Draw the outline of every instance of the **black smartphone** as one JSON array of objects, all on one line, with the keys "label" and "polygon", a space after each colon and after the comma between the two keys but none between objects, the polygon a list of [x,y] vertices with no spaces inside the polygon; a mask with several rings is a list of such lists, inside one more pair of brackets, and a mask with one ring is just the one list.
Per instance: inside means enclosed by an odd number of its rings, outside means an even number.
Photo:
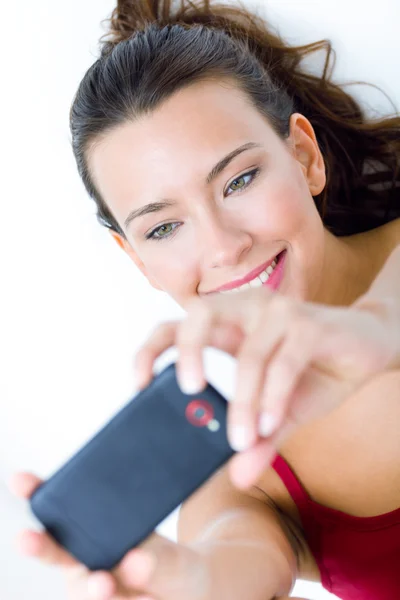
[{"label": "black smartphone", "polygon": [[109,570],[116,566],[128,551],[141,543],[180,504],[198,488],[235,453],[228,443],[226,431],[227,401],[210,383],[199,395],[185,395],[177,384],[175,364],[171,364],[154,378],[149,385],[132,399],[84,446],[34,492],[30,499],[31,510],[50,535],[90,570]]}]

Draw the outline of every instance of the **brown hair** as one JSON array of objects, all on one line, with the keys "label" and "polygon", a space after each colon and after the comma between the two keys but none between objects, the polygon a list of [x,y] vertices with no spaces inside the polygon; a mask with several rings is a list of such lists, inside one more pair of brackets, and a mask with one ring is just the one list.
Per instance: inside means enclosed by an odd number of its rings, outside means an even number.
[{"label": "brown hair", "polygon": [[[88,168],[87,154],[91,146],[100,136],[119,124],[153,110],[164,100],[184,86],[197,81],[216,76],[233,78],[282,139],[289,135],[289,120],[292,113],[299,112],[309,119],[314,129],[325,162],[327,179],[326,187],[314,200],[325,226],[335,235],[349,235],[371,229],[400,216],[400,125],[400,115],[377,119],[368,119],[357,101],[331,80],[334,63],[330,67],[331,57],[336,55],[327,39],[303,46],[290,46],[259,17],[241,6],[236,7],[202,1],[180,0],[177,9],[170,0],[119,0],[109,20],[110,30],[102,39],[101,56],[90,68],[82,80],[71,108],[70,119],[73,149],[80,175],[89,194],[96,203],[98,221],[125,237],[123,231],[96,189]],[[308,72],[301,66],[302,59],[318,51],[324,51],[326,55],[323,71],[319,77]]]}]

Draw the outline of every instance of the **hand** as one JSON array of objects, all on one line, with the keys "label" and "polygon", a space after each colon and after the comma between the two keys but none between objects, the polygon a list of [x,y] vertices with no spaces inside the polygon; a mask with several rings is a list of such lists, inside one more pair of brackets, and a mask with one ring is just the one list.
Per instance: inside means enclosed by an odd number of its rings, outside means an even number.
[{"label": "hand", "polygon": [[187,393],[199,393],[205,385],[201,351],[207,346],[218,348],[237,358],[237,386],[235,396],[228,408],[228,435],[234,450],[248,450],[234,457],[230,464],[230,472],[233,483],[240,488],[246,488],[254,483],[273,458],[277,445],[298,426],[328,413],[337,407],[353,392],[376,374],[391,367],[396,350],[395,335],[386,316],[384,304],[371,306],[331,307],[314,303],[296,301],[265,288],[256,288],[227,296],[222,294],[193,299],[186,307],[187,315],[183,321],[165,323],[159,326],[136,354],[135,365],[139,388],[147,386],[152,379],[153,363],[162,352],[175,344],[178,349],[177,374],[183,391]]},{"label": "hand", "polygon": [[[69,600],[88,600],[92,598],[102,600],[153,600],[205,600],[217,598],[211,589],[209,570],[206,555],[186,546],[172,542],[154,533],[135,549],[130,551],[112,572],[100,571],[93,573],[80,563],[46,533],[26,530],[22,532],[18,541],[20,551],[36,558],[47,564],[62,567],[66,580]],[[18,473],[13,476],[11,491],[20,497],[29,498],[42,481],[31,473]],[[97,595],[90,595],[88,585],[96,585]]]},{"label": "hand", "polygon": [[[61,567],[66,578],[68,596],[70,600],[216,600],[224,599],[241,600],[245,597],[249,600],[262,597],[266,600],[290,600],[286,595],[277,597],[276,593],[277,587],[289,589],[291,577],[279,579],[278,573],[282,564],[282,558],[273,553],[267,539],[258,541],[250,534],[251,542],[241,539],[231,541],[208,536],[187,546],[172,542],[156,534],[150,536],[136,548],[128,552],[122,560],[111,572],[103,571],[92,572],[79,562],[46,533],[26,530],[20,536],[18,545],[21,552],[33,556],[46,564]],[[31,473],[16,473],[10,485],[12,493],[27,499],[43,481]],[[262,577],[254,579],[254,573],[258,569]],[[90,588],[95,585],[93,592]]]}]

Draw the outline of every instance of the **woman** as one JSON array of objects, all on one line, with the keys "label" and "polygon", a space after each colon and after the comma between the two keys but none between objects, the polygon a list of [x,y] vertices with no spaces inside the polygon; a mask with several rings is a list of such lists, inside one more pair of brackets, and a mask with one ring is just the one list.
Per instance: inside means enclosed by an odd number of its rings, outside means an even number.
[{"label": "woman", "polygon": [[[137,371],[141,387],[150,382],[153,360],[173,343],[180,349],[179,374],[183,389],[194,392],[204,385],[200,351],[208,344],[227,351],[238,358],[238,389],[229,411],[229,434],[233,447],[242,451],[181,507],[177,545],[154,534],[140,548],[130,552],[113,572],[91,574],[43,533],[24,533],[25,551],[49,563],[65,567],[71,600],[89,599],[88,583],[100,586],[96,598],[151,598],[155,600],[284,599],[298,577],[319,581],[343,600],[396,599],[400,582],[400,450],[398,430],[400,415],[400,206],[398,189],[400,156],[400,117],[368,122],[357,103],[326,76],[331,46],[323,42],[297,48],[288,47],[247,11],[220,6],[183,4],[175,14],[167,2],[120,1],[111,19],[112,37],[81,83],[70,113],[73,148],[81,178],[98,207],[98,217],[155,288],[165,291],[188,311],[186,320],[159,327],[137,355]],[[327,47],[325,74],[320,78],[304,73],[298,64],[303,55]],[[28,498],[41,480],[30,474],[19,474],[13,482],[16,493]]]}]

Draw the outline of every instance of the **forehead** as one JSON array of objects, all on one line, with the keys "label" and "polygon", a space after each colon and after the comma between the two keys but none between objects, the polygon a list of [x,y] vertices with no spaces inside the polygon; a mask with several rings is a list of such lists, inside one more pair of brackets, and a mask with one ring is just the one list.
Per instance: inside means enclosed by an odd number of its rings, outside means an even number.
[{"label": "forehead", "polygon": [[178,172],[181,180],[192,182],[203,178],[211,166],[223,156],[242,144],[251,141],[261,143],[267,148],[274,143],[275,136],[265,117],[253,106],[245,94],[230,82],[207,81],[193,84],[178,91],[152,112],[133,121],[124,123],[106,134],[92,149],[88,157],[89,167],[95,183],[106,202],[126,203],[128,197],[132,203],[132,184],[142,195],[152,184],[154,194],[158,186],[171,183],[171,173],[175,178]]}]

